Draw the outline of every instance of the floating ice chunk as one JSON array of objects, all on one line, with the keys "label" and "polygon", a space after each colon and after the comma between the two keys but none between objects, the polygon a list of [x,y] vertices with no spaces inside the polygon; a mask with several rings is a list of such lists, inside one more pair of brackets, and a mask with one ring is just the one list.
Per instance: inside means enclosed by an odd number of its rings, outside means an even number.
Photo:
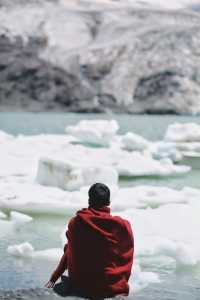
[{"label": "floating ice chunk", "polygon": [[157,238],[154,236],[150,242],[149,238],[146,240],[145,247],[141,249],[138,249],[137,255],[140,257],[141,256],[153,256],[157,257],[160,256],[164,256],[175,259],[176,264],[176,268],[183,266],[185,267],[190,266],[194,266],[198,263],[198,259],[195,253],[190,246],[187,245],[182,242],[178,242],[171,240],[163,238]]},{"label": "floating ice chunk", "polygon": [[33,218],[29,216],[15,211],[11,211],[10,215],[11,221],[18,223],[27,223],[32,221],[33,219]]},{"label": "floating ice chunk", "polygon": [[175,146],[182,155],[182,160],[181,162],[186,165],[188,165],[193,169],[200,169],[200,143],[175,143]]},{"label": "floating ice chunk", "polygon": [[181,142],[174,142],[174,146],[181,152],[184,154],[186,152],[193,152],[200,153],[200,142],[186,142],[188,143],[184,142],[183,143]]},{"label": "floating ice chunk", "polygon": [[183,160],[182,160],[185,165],[188,165],[192,167],[192,169],[200,169],[200,150],[197,154],[197,152],[184,152],[183,155]]},{"label": "floating ice chunk", "polygon": [[197,261],[197,259],[195,256],[195,254],[190,247],[182,243],[177,243],[173,241],[167,240],[163,241],[161,241],[154,250],[154,255],[164,255],[175,259],[176,261],[176,265],[177,267],[182,266],[192,266],[196,265]]},{"label": "floating ice chunk", "polygon": [[7,217],[7,215],[0,211],[0,219],[6,219]]},{"label": "floating ice chunk", "polygon": [[80,169],[75,168],[70,162],[65,162],[53,160],[49,158],[40,158],[39,162],[36,179],[38,183],[48,186],[53,186],[68,190],[78,189],[79,187],[83,185],[83,179],[81,175]]},{"label": "floating ice chunk", "polygon": [[[186,200],[187,204],[177,203],[173,203],[158,207],[157,209],[153,209],[149,208],[145,210],[141,210],[130,208],[120,214],[128,219],[132,224],[135,234],[135,243],[136,247],[135,252],[137,256],[151,256],[155,257],[164,256],[171,258],[176,262],[176,266],[195,266],[200,260],[200,244],[199,246],[200,232],[196,229],[200,227],[199,213],[200,205],[199,200],[200,192],[198,191],[194,192],[189,190],[181,191],[182,197],[182,200]],[[160,192],[160,197],[162,197],[164,192]],[[166,194],[166,198],[171,196]]]},{"label": "floating ice chunk", "polygon": [[200,167],[200,125],[195,123],[186,123],[184,124],[176,123],[169,126],[165,135],[165,140],[169,141],[174,142],[174,146],[178,149],[178,151],[182,153],[183,157],[183,163],[192,167],[199,169]]},{"label": "floating ice chunk", "polygon": [[176,145],[172,143],[163,142],[159,142],[157,143],[152,143],[149,150],[153,158],[154,159],[159,160],[168,158],[172,161],[174,162],[178,162],[182,160],[183,156],[181,152],[177,149]]},{"label": "floating ice chunk", "polygon": [[[47,187],[39,184],[19,183],[9,182],[11,183],[2,183],[0,187],[0,208],[4,209],[15,210],[27,213],[37,213],[67,215],[75,213],[76,210],[87,206],[88,191],[89,187],[84,187],[79,190],[81,191],[75,191],[71,192],[53,187]],[[166,187],[142,186],[123,188],[119,188],[116,186],[109,185],[111,189],[112,202],[111,200],[112,208],[116,211],[126,211],[127,209],[138,208],[156,208],[170,204],[190,204],[199,203],[200,191],[196,189],[186,188],[180,191]],[[150,210],[149,214],[154,214]],[[146,220],[149,219],[147,215]]]},{"label": "floating ice chunk", "polygon": [[59,248],[53,248],[51,249],[47,249],[39,251],[35,251],[33,254],[33,258],[42,259],[48,260],[57,261],[61,258],[63,254],[63,250]]},{"label": "floating ice chunk", "polygon": [[[20,136],[10,141],[3,144],[1,148],[0,165],[1,163],[0,174],[1,177],[15,177],[17,181],[33,180],[37,171],[37,166],[39,158],[44,156],[49,158],[53,157],[53,160],[62,161],[69,166],[63,168],[70,170],[69,174],[73,190],[74,189],[73,185],[78,186],[82,186],[82,184],[90,184],[90,180],[86,181],[88,175],[82,178],[83,169],[87,172],[89,166],[90,169],[98,167],[96,174],[103,174],[100,178],[110,177],[110,180],[106,179],[108,183],[113,183],[116,177],[116,173],[114,176],[114,168],[121,176],[149,176],[153,175],[162,176],[171,174],[183,173],[187,171],[184,167],[162,164],[160,162],[153,160],[150,156],[139,154],[139,153],[123,151],[119,146],[113,146],[110,148],[91,148],[80,145],[71,145],[72,138],[64,135],[63,136],[49,135],[48,136],[40,135],[41,136],[29,137]],[[113,171],[106,169],[106,173],[103,169],[108,167],[113,169]],[[81,183],[77,182],[78,179]]]},{"label": "floating ice chunk", "polygon": [[25,243],[17,245],[9,246],[7,250],[7,252],[11,255],[18,257],[32,257],[34,252],[34,248],[33,247],[30,243],[26,242]]},{"label": "floating ice chunk", "polygon": [[63,252],[63,250],[59,248],[55,248],[37,251],[35,251],[33,246],[28,242],[24,242],[24,243],[16,245],[9,246],[7,249],[7,252],[11,255],[16,257],[25,258],[29,258],[44,259],[56,261],[62,256]]},{"label": "floating ice chunk", "polygon": [[[112,207],[116,210],[121,210],[121,211],[132,208],[151,208],[153,209],[165,205],[172,203],[174,204],[177,203],[183,204],[188,203],[191,198],[193,198],[193,193],[185,195],[184,192],[165,187],[147,186],[139,186],[132,188],[121,188],[115,191],[113,196]],[[197,192],[196,197],[200,196],[199,190],[194,190]],[[125,202],[121,200],[126,198]]]},{"label": "floating ice chunk", "polygon": [[153,283],[160,283],[159,275],[153,272],[143,272],[141,269],[141,268],[137,261],[134,266],[134,273],[130,278],[130,292],[131,294],[137,292],[146,287],[150,284]]},{"label": "floating ice chunk", "polygon": [[121,176],[132,176],[136,177],[141,176],[167,176],[187,173],[192,169],[188,166],[178,166],[174,165],[170,159],[163,159],[159,161],[153,159],[149,156],[145,156],[139,153],[135,152],[133,152],[130,156],[123,159],[119,160],[116,166],[117,171],[118,171]]},{"label": "floating ice chunk", "polygon": [[179,244],[177,245],[176,254],[176,259],[177,267],[182,266],[195,266],[197,264],[198,260],[193,250],[188,246],[183,244]]},{"label": "floating ice chunk", "polygon": [[57,161],[52,159],[46,158],[41,158],[39,162],[38,170],[37,175],[37,182],[44,185],[50,186],[54,186],[59,187],[65,190],[74,190],[78,189],[82,186],[87,186],[92,184],[96,182],[104,182],[108,184],[117,184],[118,180],[118,176],[117,172],[113,167],[105,166],[106,167],[86,166],[80,167],[76,166],[70,162],[64,161]]},{"label": "floating ice chunk", "polygon": [[14,138],[12,135],[8,134],[5,132],[0,130],[0,144],[2,144],[11,140]]},{"label": "floating ice chunk", "polygon": [[112,140],[116,135],[117,132],[119,128],[118,123],[114,120],[109,121],[107,120],[82,120],[84,121],[80,121],[77,125],[73,126],[69,126],[66,128],[66,132],[71,135],[74,136],[84,143],[95,144],[97,145],[108,146]]},{"label": "floating ice chunk", "polygon": [[87,192],[67,192],[57,188],[53,187],[46,187],[38,184],[22,183],[15,182],[11,181],[10,183],[2,183],[0,186],[0,207],[3,209],[16,210],[25,213],[33,213],[56,214],[66,215],[74,213],[78,209],[87,205]]},{"label": "floating ice chunk", "polygon": [[150,142],[149,142],[145,139],[143,137],[131,132],[128,132],[128,133],[121,137],[121,140],[122,148],[129,151],[142,151],[148,148],[150,144]]},{"label": "floating ice chunk", "polygon": [[50,155],[58,153],[62,153],[66,151],[75,138],[65,135],[41,135],[35,136],[25,136],[21,135],[7,140],[3,143],[1,145],[0,166],[1,164],[0,172],[0,176],[3,177],[14,176],[19,178],[26,177],[34,177],[36,172],[37,162],[40,156],[46,155]]},{"label": "floating ice chunk", "polygon": [[23,224],[31,222],[33,219],[33,218],[27,215],[14,211],[13,210],[10,214],[10,218],[13,223],[17,226],[23,225]]},{"label": "floating ice chunk", "polygon": [[197,201],[200,196],[200,190],[198,189],[193,188],[189,187],[185,187],[182,189],[182,193],[186,194],[185,195],[185,197],[195,199],[197,199]]},{"label": "floating ice chunk", "polygon": [[165,136],[165,140],[175,142],[200,142],[200,125],[195,123],[175,123],[168,126]]}]

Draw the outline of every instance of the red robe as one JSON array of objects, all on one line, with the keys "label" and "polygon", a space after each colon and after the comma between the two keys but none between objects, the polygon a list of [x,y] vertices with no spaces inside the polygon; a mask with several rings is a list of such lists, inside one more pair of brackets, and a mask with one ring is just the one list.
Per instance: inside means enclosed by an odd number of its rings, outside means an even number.
[{"label": "red robe", "polygon": [[123,295],[127,296],[129,292],[129,287],[128,282],[131,272],[134,250],[134,241],[132,231],[129,222],[117,216],[110,216],[110,207],[104,207],[98,210],[92,208],[79,210],[76,215],[69,223],[66,234],[68,241],[66,249],[67,263],[68,273],[71,280],[75,287],[86,295],[93,297],[113,297],[117,295]]}]

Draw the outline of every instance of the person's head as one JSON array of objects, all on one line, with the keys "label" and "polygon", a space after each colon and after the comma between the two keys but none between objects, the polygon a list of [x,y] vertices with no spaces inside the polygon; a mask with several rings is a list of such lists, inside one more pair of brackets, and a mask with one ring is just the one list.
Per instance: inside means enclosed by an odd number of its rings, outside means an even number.
[{"label": "person's head", "polygon": [[110,191],[108,187],[104,184],[100,183],[94,183],[90,188],[88,192],[89,200],[88,199],[90,208],[99,209],[103,207],[104,206],[109,206],[110,204]]}]

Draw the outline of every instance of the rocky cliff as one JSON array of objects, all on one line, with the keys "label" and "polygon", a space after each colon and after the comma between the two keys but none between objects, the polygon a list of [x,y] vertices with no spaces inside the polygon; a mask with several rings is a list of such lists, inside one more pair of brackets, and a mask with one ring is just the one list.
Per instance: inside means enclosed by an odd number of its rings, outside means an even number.
[{"label": "rocky cliff", "polygon": [[[200,112],[200,17],[198,13],[188,9],[180,10],[164,10],[160,8],[133,5],[127,2],[91,1],[24,1],[20,0],[14,4],[10,1],[0,1],[0,111],[71,111],[94,112],[111,111],[137,113],[190,113],[195,114]],[[195,4],[192,8],[198,11],[199,6]]]}]

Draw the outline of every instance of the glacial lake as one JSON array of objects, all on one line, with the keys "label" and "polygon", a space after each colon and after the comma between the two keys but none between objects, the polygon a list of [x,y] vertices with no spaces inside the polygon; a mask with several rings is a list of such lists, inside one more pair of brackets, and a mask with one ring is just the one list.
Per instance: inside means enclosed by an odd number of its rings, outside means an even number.
[{"label": "glacial lake", "polygon": [[[37,214],[33,215],[33,222],[29,223],[24,227],[10,231],[7,235],[0,236],[0,290],[8,290],[38,288],[43,287],[55,265],[55,261],[38,260],[15,258],[11,256],[6,252],[9,245],[18,244],[28,241],[37,249],[57,248],[61,246],[60,232],[65,228],[71,215],[70,211],[66,218],[56,216],[52,216]],[[0,130],[4,131],[10,134],[15,135],[23,134],[23,135],[54,134],[65,134],[65,126],[76,124],[79,120],[88,119],[113,119],[117,120],[120,126],[119,134],[123,134],[130,130],[152,141],[163,139],[167,126],[172,123],[177,122],[194,122],[200,124],[200,117],[184,116],[154,115],[118,115],[58,113],[0,113]],[[131,299],[152,300],[200,300],[200,265],[195,265],[195,267],[174,269],[174,266],[170,262],[166,265],[163,261],[163,269],[155,257],[152,261],[144,259],[141,264],[144,271],[155,272],[159,273],[161,282],[148,285],[146,288],[135,294]],[[173,188],[178,190],[186,186],[198,189],[200,189],[200,170],[193,170],[184,176],[161,178],[143,178],[132,180],[126,180],[120,181],[120,186],[133,186],[144,185],[165,186]],[[187,223],[191,220],[185,220]],[[199,231],[200,227],[195,229]]]}]

